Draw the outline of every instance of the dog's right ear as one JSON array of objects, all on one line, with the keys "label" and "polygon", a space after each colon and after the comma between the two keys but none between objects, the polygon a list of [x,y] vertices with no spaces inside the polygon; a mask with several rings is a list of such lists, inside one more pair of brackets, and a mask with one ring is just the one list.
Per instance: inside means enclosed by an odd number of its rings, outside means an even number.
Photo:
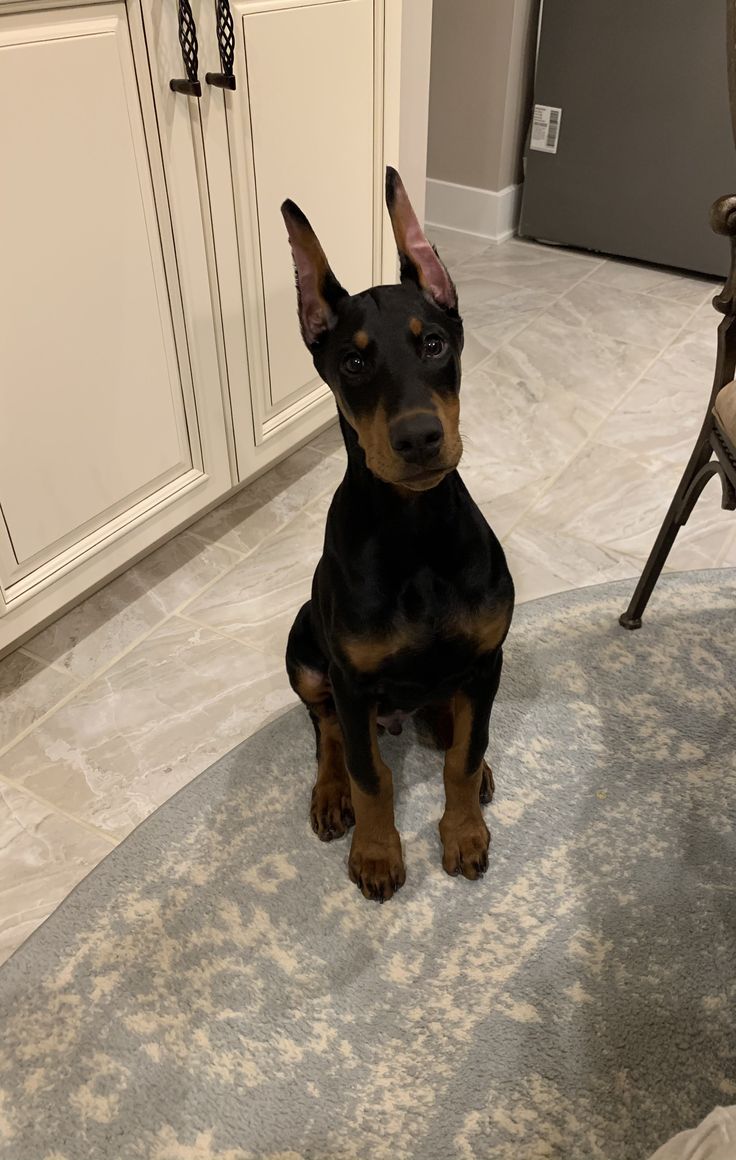
[{"label": "dog's right ear", "polygon": [[312,349],[335,324],[337,305],[340,299],[347,296],[347,291],[340,285],[332,271],[318,239],[305,215],[293,201],[287,200],[280,206],[287,230],[295,267],[299,317],[302,335],[308,348]]}]

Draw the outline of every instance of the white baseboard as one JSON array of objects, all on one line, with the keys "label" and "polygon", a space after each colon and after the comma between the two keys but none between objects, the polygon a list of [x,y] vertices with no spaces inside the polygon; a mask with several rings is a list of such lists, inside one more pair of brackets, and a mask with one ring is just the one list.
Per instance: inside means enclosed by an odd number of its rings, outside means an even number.
[{"label": "white baseboard", "polygon": [[429,178],[426,183],[426,204],[425,219],[427,224],[478,235],[496,242],[504,241],[515,233],[518,223],[522,185],[513,185],[499,191],[486,190]]}]

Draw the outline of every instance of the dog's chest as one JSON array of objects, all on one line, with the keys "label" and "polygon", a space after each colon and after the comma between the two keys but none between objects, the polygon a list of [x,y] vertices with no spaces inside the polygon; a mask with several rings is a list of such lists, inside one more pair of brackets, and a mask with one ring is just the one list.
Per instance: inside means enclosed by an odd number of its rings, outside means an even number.
[{"label": "dog's chest", "polygon": [[399,588],[392,603],[387,602],[373,622],[371,630],[346,634],[341,642],[343,650],[353,669],[362,676],[382,684],[394,682],[429,686],[453,681],[473,666],[479,658],[499,647],[505,637],[511,614],[510,601],[489,586],[484,596],[473,599],[460,586],[427,569],[422,570]]},{"label": "dog's chest", "polygon": [[511,617],[513,590],[502,549],[471,499],[458,490],[457,502],[420,519],[419,514],[368,528],[363,537],[356,538],[352,552],[336,552],[340,560],[350,560],[346,570],[342,564],[335,570],[341,581],[330,586],[328,573],[323,588],[333,612],[330,636],[336,651],[361,687],[387,694],[397,708],[411,708],[412,699],[421,700],[418,690],[428,693],[438,688],[458,687],[480,659],[496,650],[504,639]]}]

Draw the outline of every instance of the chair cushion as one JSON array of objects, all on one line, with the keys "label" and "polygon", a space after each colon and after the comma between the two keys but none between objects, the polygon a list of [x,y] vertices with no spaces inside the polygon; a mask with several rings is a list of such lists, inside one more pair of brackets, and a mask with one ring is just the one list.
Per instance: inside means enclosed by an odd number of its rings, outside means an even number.
[{"label": "chair cushion", "polygon": [[736,445],[736,380],[723,387],[717,396],[714,404],[713,411],[718,424],[732,443]]}]

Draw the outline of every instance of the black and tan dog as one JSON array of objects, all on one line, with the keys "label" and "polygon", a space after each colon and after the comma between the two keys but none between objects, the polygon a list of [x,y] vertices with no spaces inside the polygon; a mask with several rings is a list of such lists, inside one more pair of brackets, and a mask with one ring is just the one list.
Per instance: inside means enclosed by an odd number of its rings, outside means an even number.
[{"label": "black and tan dog", "polygon": [[311,805],[312,828],[324,842],[341,836],[355,823],[348,872],[367,899],[388,900],[405,881],[400,837],[394,823],[392,774],[381,758],[377,737],[381,723],[397,732],[397,721],[415,710],[431,711],[444,749],[445,810],[439,825],[445,871],[475,880],[487,870],[489,834],[480,805],[492,799],[493,779],[485,760],[491,710],[501,675],[502,647],[512,616],[514,591],[502,548],[456,472],[463,448],[458,425],[463,331],[454,284],[422,231],[397,172],[387,169],[386,198],[400,257],[401,284],[375,287],[351,296],[338,282],[307,219],[291,200],[282,206],[295,263],[301,331],[318,373],[334,392],[348,456],[347,472],[333,499],[327,519],[324,551],[314,575],[311,600],[302,607],[290,633],[286,659],[291,684],[308,709],[316,730],[318,770]]}]

